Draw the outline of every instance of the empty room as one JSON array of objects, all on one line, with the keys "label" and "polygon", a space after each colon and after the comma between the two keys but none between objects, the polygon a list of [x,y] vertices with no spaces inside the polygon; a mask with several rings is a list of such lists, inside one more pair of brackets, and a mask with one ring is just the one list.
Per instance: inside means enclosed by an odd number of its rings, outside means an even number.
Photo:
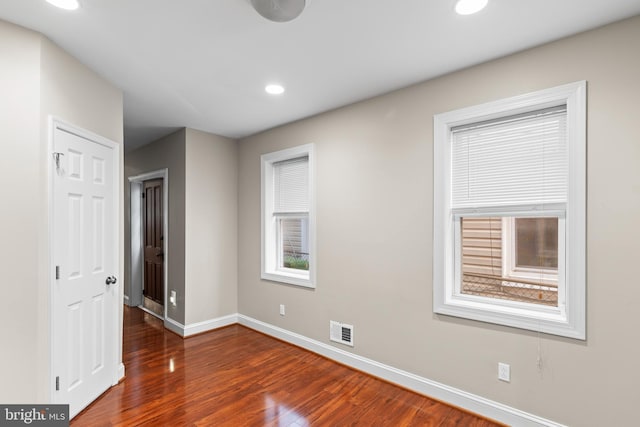
[{"label": "empty room", "polygon": [[0,0],[0,136],[3,148],[2,259],[4,274],[0,361],[0,425],[147,426],[625,426],[636,425],[640,351],[636,331],[640,285],[634,266],[640,256],[640,0],[400,0]]}]

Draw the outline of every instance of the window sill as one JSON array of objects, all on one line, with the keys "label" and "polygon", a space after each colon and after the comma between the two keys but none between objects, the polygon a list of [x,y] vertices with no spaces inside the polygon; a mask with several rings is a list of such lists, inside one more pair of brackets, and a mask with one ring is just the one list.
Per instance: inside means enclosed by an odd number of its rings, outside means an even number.
[{"label": "window sill", "polygon": [[309,273],[305,274],[299,274],[281,271],[268,271],[261,274],[262,279],[266,280],[294,285],[309,288],[315,288],[315,285],[311,279]]},{"label": "window sill", "polygon": [[514,303],[506,301],[485,300],[481,297],[456,295],[448,297],[445,301],[434,301],[434,313],[441,314],[529,330],[583,340],[585,339],[585,331],[571,321],[565,310],[561,308],[540,306],[535,304],[519,303]]}]

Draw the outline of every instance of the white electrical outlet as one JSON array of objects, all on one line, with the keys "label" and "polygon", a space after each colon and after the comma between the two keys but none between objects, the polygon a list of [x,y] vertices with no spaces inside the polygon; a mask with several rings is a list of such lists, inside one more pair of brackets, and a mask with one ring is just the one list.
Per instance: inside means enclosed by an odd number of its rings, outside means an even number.
[{"label": "white electrical outlet", "polygon": [[177,297],[176,292],[175,290],[171,290],[170,295],[170,303],[174,306],[178,305],[177,304]]},{"label": "white electrical outlet", "polygon": [[285,306],[284,304],[280,304],[279,311],[279,312],[281,316],[285,316]]},{"label": "white electrical outlet", "polygon": [[510,382],[510,365],[505,363],[498,363],[498,379],[502,381],[509,382]]}]

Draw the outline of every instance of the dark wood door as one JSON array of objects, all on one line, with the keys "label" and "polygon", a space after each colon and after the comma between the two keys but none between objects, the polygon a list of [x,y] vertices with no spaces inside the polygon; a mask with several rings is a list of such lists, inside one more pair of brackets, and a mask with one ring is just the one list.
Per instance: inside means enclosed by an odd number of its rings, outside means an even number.
[{"label": "dark wood door", "polygon": [[144,211],[144,222],[143,226],[144,234],[144,280],[143,295],[148,298],[160,304],[164,304],[164,264],[163,241],[163,182],[161,179],[144,181],[143,201]]}]

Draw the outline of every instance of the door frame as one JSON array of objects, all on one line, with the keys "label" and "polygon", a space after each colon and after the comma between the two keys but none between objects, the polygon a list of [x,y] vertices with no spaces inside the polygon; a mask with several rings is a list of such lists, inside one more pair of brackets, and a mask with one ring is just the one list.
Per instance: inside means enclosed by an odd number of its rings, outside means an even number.
[{"label": "door frame", "polygon": [[[121,189],[121,166],[122,162],[121,149],[121,144],[87,130],[71,124],[51,114],[48,118],[48,133],[47,154],[45,164],[47,180],[48,234],[48,260],[49,340],[49,401],[53,403],[61,403],[56,401],[56,378],[54,354],[55,343],[53,339],[56,325],[55,319],[56,293],[54,292],[56,279],[55,251],[56,245],[54,225],[54,204],[55,200],[54,183],[56,171],[54,154],[55,134],[57,129],[73,134],[97,144],[105,146],[113,150],[113,186],[114,192],[112,212],[118,236],[114,245],[114,262],[113,273],[117,278],[121,278],[121,256],[122,216],[120,211],[122,194]],[[123,294],[120,280],[113,285],[116,289],[115,306],[110,308],[114,328],[113,341],[105,344],[111,348],[114,354],[115,366],[111,367],[113,371],[112,386],[116,385],[125,375],[125,369],[122,358],[122,319],[123,311],[122,306]]]},{"label": "door frame", "polygon": [[168,169],[164,168],[128,178],[130,187],[130,246],[131,250],[130,263],[129,294],[126,300],[127,305],[132,306],[142,305],[142,294],[144,279],[144,256],[143,223],[142,219],[143,215],[142,194],[143,182],[152,179],[163,179],[163,246],[164,258],[163,267],[164,285],[163,320],[167,320],[167,303],[169,251],[168,214],[168,198],[169,180]]}]

